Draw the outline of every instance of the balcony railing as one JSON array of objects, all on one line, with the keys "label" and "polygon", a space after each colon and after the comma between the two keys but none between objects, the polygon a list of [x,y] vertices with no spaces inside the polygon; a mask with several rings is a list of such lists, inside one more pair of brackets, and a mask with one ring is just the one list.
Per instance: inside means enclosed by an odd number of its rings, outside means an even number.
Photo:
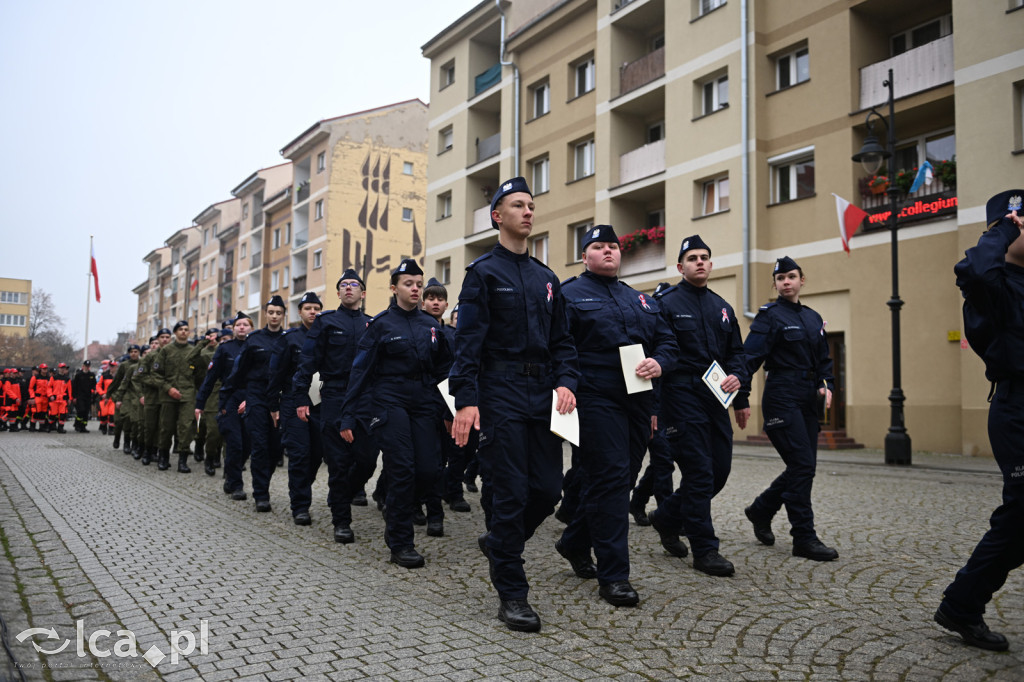
[{"label": "balcony railing", "polygon": [[[922,185],[916,192],[900,196],[900,201],[909,201],[946,192],[955,192],[955,188],[943,183],[938,177],[934,177],[931,185]],[[862,198],[861,207],[866,210],[890,207],[890,199],[884,190],[878,193],[872,192],[865,182],[861,182],[861,189]]]},{"label": "balcony railing", "polygon": [[298,249],[305,246],[309,242],[308,235],[308,231],[303,231],[301,232],[295,232],[293,239],[293,250]]},{"label": "balcony railing", "polygon": [[308,199],[310,195],[310,185],[309,180],[307,180],[298,186],[295,195],[295,204],[298,204]]},{"label": "balcony railing", "polygon": [[953,35],[949,35],[886,60],[860,68],[860,108],[865,109],[885,103],[888,97],[888,89],[882,84],[888,77],[888,69],[893,69],[893,79],[894,97],[898,99],[953,81],[954,71]]},{"label": "balcony railing", "polygon": [[252,254],[251,259],[251,269],[256,269],[262,266],[262,252],[257,252]]},{"label": "balcony railing", "polygon": [[502,67],[500,63],[495,64],[475,77],[475,90],[474,95],[479,94],[501,81]]},{"label": "balcony railing", "polygon": [[491,229],[490,216],[490,209],[489,205],[475,210],[473,214],[473,235],[483,233]]},{"label": "balcony railing", "polygon": [[307,275],[303,275],[298,277],[293,278],[292,282],[293,286],[293,292],[297,294],[304,291],[306,287]]},{"label": "balcony railing", "polygon": [[620,95],[627,93],[644,85],[664,75],[665,71],[665,59],[664,46],[633,62],[623,65],[620,70]]},{"label": "balcony railing", "polygon": [[489,137],[477,140],[477,163],[497,155],[500,151],[500,132]]},{"label": "balcony railing", "polygon": [[620,156],[620,184],[626,184],[635,180],[643,178],[665,170],[665,140],[660,140],[631,151]]}]

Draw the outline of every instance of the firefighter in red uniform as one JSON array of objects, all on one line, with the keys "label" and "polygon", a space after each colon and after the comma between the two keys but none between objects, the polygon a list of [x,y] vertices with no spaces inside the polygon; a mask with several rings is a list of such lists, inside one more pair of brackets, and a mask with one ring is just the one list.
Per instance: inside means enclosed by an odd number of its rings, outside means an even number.
[{"label": "firefighter in red uniform", "polygon": [[18,431],[17,417],[18,409],[21,403],[20,377],[17,376],[18,369],[4,369],[3,375],[2,394],[0,412],[0,430]]},{"label": "firefighter in red uniform", "polygon": [[50,378],[50,395],[48,417],[50,430],[56,429],[58,433],[65,433],[64,425],[67,417],[71,394],[71,379],[68,373],[68,365],[62,362],[58,364],[57,373]]},{"label": "firefighter in red uniform", "polygon": [[108,435],[108,429],[112,431],[115,408],[115,403],[108,395],[109,388],[113,381],[113,377],[116,370],[117,363],[104,361],[101,367],[101,372],[97,380],[96,389],[96,395],[98,399],[98,417],[100,424],[100,430],[104,435]]},{"label": "firefighter in red uniform", "polygon": [[49,432],[50,428],[47,417],[49,405],[50,378],[50,371],[46,363],[41,363],[29,382],[29,392],[31,416],[30,431],[36,431],[38,425],[38,430],[42,432]]}]

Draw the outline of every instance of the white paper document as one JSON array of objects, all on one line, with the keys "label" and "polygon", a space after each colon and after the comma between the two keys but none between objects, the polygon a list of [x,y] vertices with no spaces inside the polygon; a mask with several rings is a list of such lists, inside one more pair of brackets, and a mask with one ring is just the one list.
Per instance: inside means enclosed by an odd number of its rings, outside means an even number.
[{"label": "white paper document", "polygon": [[642,344],[634,344],[632,345],[619,347],[621,364],[626,387],[627,389],[627,394],[631,394],[648,390],[652,390],[653,385],[650,379],[637,376],[636,371],[636,366],[646,358]]},{"label": "white paper document", "polygon": [[550,422],[550,429],[553,433],[574,445],[579,446],[579,430],[578,408],[567,414],[560,414],[557,409],[558,398],[557,393],[554,389],[552,392],[552,406]]},{"label": "white paper document", "polygon": [[720,384],[728,375],[726,371],[721,367],[717,361],[713,361],[708,369],[703,376],[703,380],[725,409],[730,406],[738,391],[726,392],[721,388]]},{"label": "white paper document", "polygon": [[321,402],[321,393],[322,383],[320,377],[320,373],[317,372],[312,376],[308,394],[312,406],[318,406]]},{"label": "white paper document", "polygon": [[441,394],[453,417],[456,413],[455,400],[453,396],[449,394],[448,385],[449,387],[449,381],[447,378],[436,385]]}]

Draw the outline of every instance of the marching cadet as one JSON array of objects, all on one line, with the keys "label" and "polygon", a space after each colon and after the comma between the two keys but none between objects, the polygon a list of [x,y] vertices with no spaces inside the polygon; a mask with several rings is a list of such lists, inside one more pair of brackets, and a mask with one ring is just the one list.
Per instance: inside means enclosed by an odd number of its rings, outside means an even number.
[{"label": "marching cadet", "polygon": [[152,364],[153,380],[159,387],[160,417],[157,443],[160,469],[169,469],[170,450],[175,434],[178,448],[177,472],[190,474],[191,470],[187,465],[190,447],[196,431],[194,411],[195,396],[194,377],[194,366],[192,362],[192,347],[188,342],[190,329],[187,321],[177,321],[173,328],[173,339],[159,350]]},{"label": "marching cadet", "polygon": [[68,406],[71,396],[71,379],[68,373],[68,365],[62,362],[58,364],[57,373],[51,376],[49,392],[50,396],[48,405],[49,415],[49,430],[56,428],[57,433],[65,433],[65,424],[68,413]]},{"label": "marching cadet", "polygon": [[248,434],[242,426],[239,410],[240,396],[226,393],[223,388],[223,383],[233,369],[235,360],[241,352],[244,342],[253,327],[251,318],[239,310],[231,325],[233,338],[221,341],[213,355],[202,384],[197,394],[195,413],[197,419],[201,419],[211,398],[217,406],[217,426],[225,445],[223,473],[224,477],[223,491],[235,500],[243,501],[247,499],[242,478],[242,470],[250,448]]},{"label": "marching cadet", "polygon": [[552,512],[559,499],[562,479],[562,441],[549,430],[553,390],[556,394],[555,409],[563,415],[574,410],[579,370],[572,338],[568,331],[559,280],[549,268],[529,256],[527,238],[532,230],[534,203],[526,181],[521,176],[502,183],[491,201],[491,226],[499,232],[498,245],[468,266],[460,295],[455,356],[449,386],[457,411],[452,429],[457,446],[466,446],[471,430],[480,430],[478,454],[484,486],[481,499],[489,519],[488,530],[478,541],[491,565],[491,579],[500,599],[498,618],[513,630],[539,632],[542,622],[527,601],[529,587],[521,558],[526,541]]},{"label": "marching cadet", "polygon": [[[442,397],[436,387],[447,376],[451,363],[451,351],[434,318],[420,308],[420,294],[423,284],[422,270],[414,259],[404,259],[391,275],[391,290],[394,296],[391,306],[372,320],[359,342],[342,411],[341,437],[352,444],[357,417],[369,419],[366,429],[376,436],[382,452],[387,482],[385,541],[391,552],[391,562],[408,569],[423,567],[425,560],[414,547],[413,512],[418,500],[434,487],[440,472],[440,441],[436,427],[444,409]],[[440,531],[428,529],[428,534],[443,535],[443,526]]]},{"label": "marching cadet", "polygon": [[253,494],[256,512],[270,512],[269,486],[275,465],[281,456],[280,432],[271,419],[267,398],[267,383],[270,357],[282,334],[286,311],[285,301],[279,295],[275,295],[263,306],[267,322],[265,327],[248,334],[241,351],[236,359],[231,373],[224,382],[221,390],[238,404],[237,410],[243,414],[243,423],[251,443],[250,463]]},{"label": "marching cadet", "polygon": [[93,396],[97,387],[96,375],[91,370],[91,361],[87,359],[83,361],[81,369],[76,372],[71,382],[71,394],[76,413],[74,426],[75,432],[88,433],[87,427],[91,411]]},{"label": "marching cadet", "polygon": [[1002,502],[991,515],[990,527],[944,593],[944,598],[933,617],[939,625],[960,635],[967,645],[995,651],[1008,650],[1008,640],[1003,634],[989,630],[983,618],[988,603],[1005,582],[1009,573],[1024,564],[1024,479],[1020,476],[1024,468],[1024,427],[1020,418],[1024,411],[1024,236],[1024,190],[1016,189],[997,194],[986,203],[988,229],[955,267],[956,282],[964,298],[963,315],[966,337],[972,349],[984,360],[986,378],[992,383],[988,427],[993,453],[1003,475]]},{"label": "marching cadet", "polygon": [[49,408],[50,371],[46,363],[41,363],[34,371],[29,383],[29,402],[31,409],[31,418],[30,431],[36,431],[39,423],[39,432],[45,432],[50,431],[48,416]]},{"label": "marching cadet", "polygon": [[[711,248],[696,234],[682,241],[677,263],[682,279],[678,284],[665,290],[659,299],[662,315],[673,330],[680,352],[678,369],[665,374],[661,383],[662,427],[673,458],[681,470],[680,487],[649,516],[667,552],[675,556],[686,556],[686,546],[678,539],[680,527],[690,541],[693,552],[693,568],[709,575],[727,577],[735,573],[733,564],[721,556],[711,517],[711,501],[724,487],[731,469],[732,453],[732,432],[727,411],[702,379],[714,361],[721,365],[724,375],[712,378],[724,392],[731,393],[749,385],[738,321],[732,306],[707,286],[712,271]],[[743,430],[749,418],[748,391],[742,391],[734,397],[732,403],[737,424]]]},{"label": "marching cadet", "polygon": [[[615,606],[636,606],[640,598],[629,581],[630,570],[628,546],[629,493],[641,467],[648,442],[657,425],[653,391],[628,393],[619,348],[640,343],[645,358],[628,369],[642,379],[652,380],[675,368],[678,352],[676,340],[653,299],[621,282],[617,277],[621,261],[618,239],[611,225],[598,225],[588,231],[581,246],[585,272],[561,284],[569,327],[577,352],[582,376],[576,393],[580,424],[580,444],[577,455],[581,502],[555,546],[580,578],[598,578],[600,598]],[[589,555],[592,547],[597,560],[596,571]]]},{"label": "marching cadet", "polygon": [[[206,409],[196,415],[197,425],[197,435],[195,445],[196,462],[204,462],[204,472],[209,476],[216,475],[216,468],[220,466],[220,453],[223,443],[216,421],[217,409],[217,401],[208,401]],[[211,365],[213,356],[221,338],[231,338],[231,331],[217,328],[209,328],[206,333],[195,345],[189,356],[190,364],[193,368],[193,385],[197,392],[201,387],[207,372]],[[215,385],[213,391],[219,390],[219,385]]]},{"label": "marching cadet", "polygon": [[306,292],[298,302],[300,325],[286,330],[270,358],[268,388],[269,404],[272,420],[281,430],[282,443],[288,455],[288,480],[290,504],[294,523],[298,525],[311,525],[309,510],[312,499],[311,487],[313,482],[311,473],[315,473],[323,459],[322,439],[319,427],[319,405],[312,407],[311,412],[314,418],[303,422],[296,415],[296,410],[300,403],[299,397],[295,393],[292,380],[297,369],[300,354],[309,330],[322,309],[322,304],[315,292]]},{"label": "marching cadet", "polygon": [[97,414],[100,432],[105,435],[112,433],[112,422],[115,412],[115,404],[109,394],[110,387],[113,381],[115,369],[118,365],[104,360],[101,364],[101,370],[96,383],[96,395],[98,399],[97,408]]},{"label": "marching cadet", "polygon": [[[158,456],[161,401],[161,389],[160,378],[155,375],[152,365],[157,361],[158,351],[171,341],[172,331],[167,328],[160,328],[155,340],[150,344],[150,349],[142,358],[136,372],[141,386],[142,424],[141,441],[144,445],[143,464],[147,464]],[[158,470],[165,470],[170,467],[168,459],[158,459]]]},{"label": "marching cadet", "polygon": [[[350,444],[341,438],[342,407],[347,390],[357,345],[364,333],[371,318],[360,308],[366,294],[364,282],[353,269],[346,269],[336,284],[340,305],[336,310],[324,312],[316,318],[306,335],[293,380],[293,393],[297,400],[296,415],[299,420],[317,422],[308,393],[315,374],[319,373],[321,403],[319,413],[319,426],[322,438],[323,458],[328,470],[328,505],[331,511],[335,542],[345,544],[355,542],[355,535],[351,528],[352,517],[351,509],[354,492],[362,489],[375,470],[378,450],[374,439],[357,423],[354,429],[354,442]],[[311,467],[309,474],[311,485],[316,475],[316,469]]]},{"label": "marching cadet", "polygon": [[128,348],[128,358],[120,363],[106,394],[114,401],[115,408],[113,449],[119,449],[120,441],[123,433],[124,441],[124,454],[132,454],[131,440],[133,411],[131,401],[126,401],[126,392],[131,378],[138,363],[141,352],[140,346],[132,343]]},{"label": "marching cadet", "polygon": [[819,395],[824,396],[826,409],[830,407],[833,387],[832,365],[822,318],[810,308],[800,303],[799,294],[806,281],[802,269],[793,259],[787,256],[777,259],[773,272],[773,284],[779,295],[776,301],[762,306],[751,325],[744,347],[748,375],[753,375],[764,363],[767,374],[762,399],[762,411],[765,422],[764,429],[786,466],[783,473],[744,510],[753,527],[756,539],[767,546],[775,543],[770,521],[784,504],[792,526],[793,555],[817,561],[830,561],[838,558],[838,551],[822,543],[816,534],[811,499],[811,491],[815,472],[819,426],[817,402]]}]

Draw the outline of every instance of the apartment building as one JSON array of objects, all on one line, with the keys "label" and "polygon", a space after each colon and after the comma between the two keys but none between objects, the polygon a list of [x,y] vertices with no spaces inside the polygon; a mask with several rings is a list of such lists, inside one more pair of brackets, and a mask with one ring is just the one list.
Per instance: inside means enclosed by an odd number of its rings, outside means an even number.
[{"label": "apartment building", "polygon": [[0,277],[0,334],[24,338],[28,337],[29,328],[32,281],[28,280],[7,278]]},{"label": "apartment building", "polygon": [[192,219],[200,235],[198,300],[199,306],[196,328],[204,330],[211,327],[218,327],[222,321],[236,314],[235,302],[235,250],[237,246],[242,203],[236,197],[212,204]]},{"label": "apartment building", "polygon": [[[898,221],[902,377],[907,428],[915,449],[972,453],[990,452],[985,427],[987,389],[979,360],[962,341],[959,297],[951,268],[983,230],[986,198],[1024,179],[1024,58],[1017,42],[1024,26],[1022,0],[810,0],[798,3],[757,0],[515,0],[481,3],[422,46],[431,66],[430,156],[428,169],[425,271],[458,289],[464,267],[497,242],[488,216],[489,200],[501,179],[523,174],[534,190],[537,209],[530,251],[564,278],[580,272],[580,237],[591,224],[610,223],[625,240],[621,278],[642,291],[679,278],[675,265],[681,239],[698,232],[713,248],[713,288],[743,314],[745,329],[760,305],[774,299],[770,267],[783,254],[798,260],[808,277],[801,300],[822,313],[836,368],[836,404],[822,428],[870,447],[881,447],[890,424],[892,268],[888,202],[881,179],[851,161],[869,132],[866,122],[872,107],[887,118],[887,72],[894,72],[896,154],[890,161],[902,187],[926,159],[936,169],[933,183],[901,198]],[[833,193],[862,207],[870,216],[844,252]],[[885,141],[886,125],[873,116],[871,131]],[[760,411],[755,421],[738,440],[760,430]],[[754,385],[755,408],[762,380]]]}]

